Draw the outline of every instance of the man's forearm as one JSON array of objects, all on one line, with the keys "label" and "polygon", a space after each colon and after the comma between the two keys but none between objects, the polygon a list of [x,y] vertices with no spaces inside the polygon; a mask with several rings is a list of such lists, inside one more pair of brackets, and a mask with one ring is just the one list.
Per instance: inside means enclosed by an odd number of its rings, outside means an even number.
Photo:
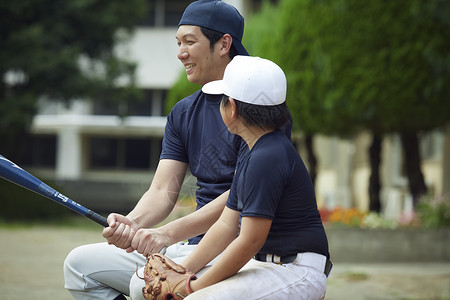
[{"label": "man's forearm", "polygon": [[229,191],[227,191],[200,209],[188,215],[173,221],[161,227],[160,229],[166,232],[166,233],[174,243],[185,240],[206,232],[219,218],[225,206],[228,197]]},{"label": "man's forearm", "polygon": [[172,210],[177,200],[184,178],[188,165],[178,161],[167,159],[162,159],[159,163],[152,182],[149,188],[140,199],[136,206],[127,216],[137,224],[139,228],[149,228],[155,226],[166,218]]},{"label": "man's forearm", "polygon": [[129,218],[138,224],[139,228],[150,228],[156,225],[165,219],[169,215],[173,208],[175,204],[176,200],[167,197],[167,194],[161,191],[152,191],[150,188],[141,198],[135,207],[127,216]]}]

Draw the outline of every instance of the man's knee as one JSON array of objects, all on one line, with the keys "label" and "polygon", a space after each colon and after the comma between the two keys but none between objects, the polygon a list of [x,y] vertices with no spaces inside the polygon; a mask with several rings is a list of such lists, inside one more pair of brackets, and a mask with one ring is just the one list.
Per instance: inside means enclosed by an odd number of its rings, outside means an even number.
[{"label": "man's knee", "polygon": [[142,289],[145,285],[145,281],[142,279],[144,275],[143,272],[144,268],[140,268],[137,272],[137,274],[134,274],[131,279],[129,288],[130,290],[130,296],[132,300],[145,300],[143,296]]},{"label": "man's knee", "polygon": [[86,253],[87,252],[83,251],[84,246],[79,246],[81,247],[74,248],[67,256],[64,262],[64,270],[72,270],[77,269],[82,265],[81,263],[86,257]]},{"label": "man's knee", "polygon": [[78,290],[82,289],[85,284],[83,278],[83,265],[85,264],[86,256],[86,251],[85,246],[79,246],[81,247],[74,248],[67,256],[64,262],[64,269],[65,287],[69,289],[73,289]]},{"label": "man's knee", "polygon": [[98,243],[96,244],[91,244],[83,245],[73,249],[67,256],[64,262],[64,267],[65,287],[69,289],[73,289],[77,290],[84,289],[86,284],[86,277],[103,269],[102,255],[103,257],[108,251],[108,244],[104,243]]},{"label": "man's knee", "polygon": [[119,296],[118,300],[123,298],[120,290],[111,287],[97,280],[99,278],[93,278],[92,274],[104,274],[101,272],[105,269],[104,262],[100,257],[108,257],[108,252],[112,250],[112,247],[105,243],[83,245],[75,248],[67,255],[67,256],[64,262],[64,267],[65,287],[75,299],[114,299]]}]

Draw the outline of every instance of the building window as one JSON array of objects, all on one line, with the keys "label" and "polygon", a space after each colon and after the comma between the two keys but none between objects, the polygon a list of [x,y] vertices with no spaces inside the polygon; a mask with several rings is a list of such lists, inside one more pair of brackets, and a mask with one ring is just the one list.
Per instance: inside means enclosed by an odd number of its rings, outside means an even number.
[{"label": "building window", "polygon": [[124,102],[117,104],[102,100],[95,101],[93,104],[93,115],[105,115],[138,116],[164,116],[164,105],[167,92],[166,90],[158,89],[145,89],[144,92],[145,97],[141,101],[133,102]]},{"label": "building window", "polygon": [[114,103],[109,102],[105,100],[95,100],[93,103],[93,114],[96,115],[119,115],[119,108],[120,104]]},{"label": "building window", "polygon": [[22,145],[20,151],[17,152],[18,156],[14,161],[20,166],[34,167],[41,168],[49,168],[54,169],[56,166],[56,159],[57,139],[55,135],[45,134],[38,134],[34,135],[30,135],[23,139]]},{"label": "building window", "polygon": [[184,11],[188,4],[188,2],[183,0],[148,0],[148,11],[147,15],[144,19],[140,24],[141,26],[164,27],[176,27]]},{"label": "building window", "polygon": [[140,23],[141,26],[155,26],[155,14],[156,16],[155,9],[155,1],[153,0],[149,0],[147,5],[148,5],[147,15],[144,18]]},{"label": "building window", "polygon": [[115,168],[117,165],[118,140],[113,138],[91,138],[90,143],[90,156],[89,163],[90,167],[94,168]]},{"label": "building window", "polygon": [[127,111],[130,116],[164,116],[164,104],[167,92],[164,90],[154,90],[148,89],[144,91],[146,97],[142,101],[129,103]]},{"label": "building window", "polygon": [[178,26],[178,24],[181,18],[183,13],[187,6],[187,2],[182,0],[167,0],[162,2],[165,3],[164,14],[164,26],[174,26],[174,27]]},{"label": "building window", "polygon": [[126,138],[104,137],[91,137],[88,142],[89,148],[89,168],[96,170],[105,170],[109,169],[120,170],[146,170],[155,169],[158,162],[161,149],[161,138]]}]

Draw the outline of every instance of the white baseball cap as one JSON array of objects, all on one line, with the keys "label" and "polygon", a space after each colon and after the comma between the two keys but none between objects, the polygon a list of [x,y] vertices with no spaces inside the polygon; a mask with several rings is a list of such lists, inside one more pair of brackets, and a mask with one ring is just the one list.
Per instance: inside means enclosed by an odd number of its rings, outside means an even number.
[{"label": "white baseball cap", "polygon": [[224,94],[236,100],[251,104],[267,106],[271,106],[278,105],[284,102],[286,98],[287,84],[285,75],[281,68],[272,61],[258,57],[246,56],[239,55],[234,57],[230,63],[226,67],[223,80],[212,81],[206,84],[202,87],[202,91],[207,94]]}]

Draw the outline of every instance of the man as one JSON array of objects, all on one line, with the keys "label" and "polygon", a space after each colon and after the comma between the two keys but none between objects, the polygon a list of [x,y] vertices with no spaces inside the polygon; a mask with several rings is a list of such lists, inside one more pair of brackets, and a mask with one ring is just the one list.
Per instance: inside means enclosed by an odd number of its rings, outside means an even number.
[{"label": "man", "polygon": [[[136,264],[141,267],[145,264],[145,255],[156,252],[168,246],[166,255],[180,262],[193,250],[203,234],[217,220],[225,205],[234,172],[241,139],[229,132],[222,121],[219,109],[220,96],[206,95],[199,91],[177,103],[168,116],[160,159],[153,181],[134,209],[126,216],[111,214],[108,218],[109,227],[104,229],[103,235],[109,242],[81,246],[71,251],[64,263],[65,285],[75,299],[125,299],[124,295],[130,295],[130,281],[136,270]],[[241,43],[244,26],[244,19],[234,7],[221,1],[200,0],[192,3],[187,7],[180,21],[176,37],[179,46],[178,57],[185,67],[188,80],[201,85],[214,80],[222,79],[226,66],[236,54],[249,55]],[[197,211],[187,216],[159,228],[151,228],[166,218],[174,207],[188,167],[197,180],[198,189],[196,193]],[[174,244],[189,238],[189,245]]]}]

